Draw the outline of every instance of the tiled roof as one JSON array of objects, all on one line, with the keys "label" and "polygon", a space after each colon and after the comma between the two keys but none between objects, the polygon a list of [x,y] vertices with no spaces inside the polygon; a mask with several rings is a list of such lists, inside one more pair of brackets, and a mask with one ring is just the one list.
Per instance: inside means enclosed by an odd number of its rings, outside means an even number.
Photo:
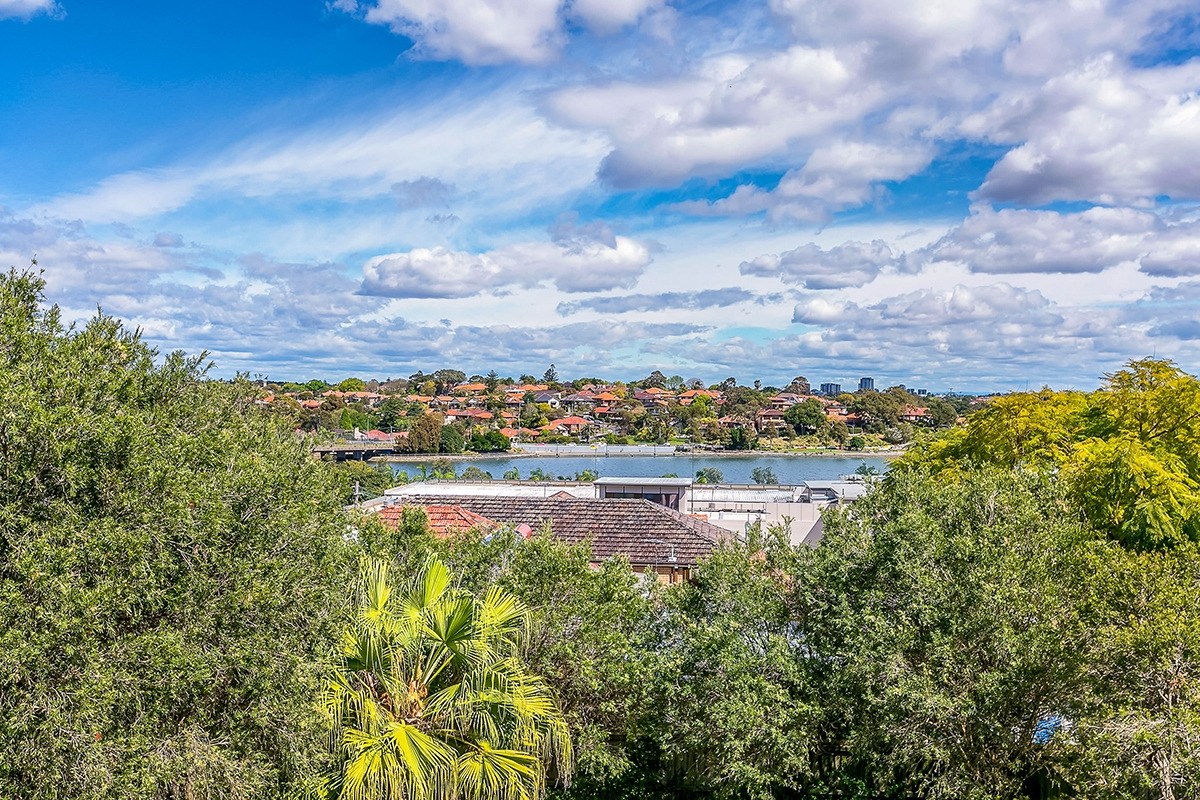
[{"label": "tiled roof", "polygon": [[[465,531],[474,528],[486,529],[495,528],[496,522],[458,505],[440,504],[416,504],[423,506],[431,532],[440,537],[444,537],[456,531]],[[412,505],[392,505],[383,507],[378,513],[380,521],[386,526],[395,527],[399,522],[406,507],[412,507]]]},{"label": "tiled roof", "polygon": [[574,543],[590,540],[593,557],[599,561],[618,554],[626,556],[633,565],[666,564],[673,549],[677,566],[692,566],[711,553],[719,542],[729,540],[733,535],[727,530],[643,499],[542,498],[502,496],[426,496],[414,495],[403,498],[405,503],[424,505],[452,504],[474,512],[496,522],[515,525],[526,524],[538,531],[548,521],[555,538]]}]

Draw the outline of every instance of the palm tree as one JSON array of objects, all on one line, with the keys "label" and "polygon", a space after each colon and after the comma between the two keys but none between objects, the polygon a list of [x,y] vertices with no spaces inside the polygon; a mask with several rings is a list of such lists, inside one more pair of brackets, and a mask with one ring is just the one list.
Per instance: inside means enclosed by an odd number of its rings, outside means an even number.
[{"label": "palm tree", "polygon": [[330,722],[330,746],[339,764],[324,780],[325,796],[333,800],[534,800],[544,795],[549,769],[564,781],[570,774],[571,750],[566,723],[546,682],[528,671],[519,654],[527,631],[528,612],[516,598],[493,586],[482,599],[453,586],[448,569],[435,556],[413,577],[395,590],[389,583],[387,564],[377,561],[366,564],[357,614],[344,634],[340,661],[327,679],[322,700]]}]

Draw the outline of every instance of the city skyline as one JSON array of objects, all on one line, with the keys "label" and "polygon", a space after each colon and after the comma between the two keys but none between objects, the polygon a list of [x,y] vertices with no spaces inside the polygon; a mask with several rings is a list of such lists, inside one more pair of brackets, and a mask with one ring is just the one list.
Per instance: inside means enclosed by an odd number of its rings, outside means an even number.
[{"label": "city skyline", "polygon": [[831,5],[791,0],[742,2],[453,0],[435,7],[409,0],[351,0],[133,7],[71,0],[0,0],[0,42],[8,55],[0,100],[9,122],[0,140],[0,258],[21,269],[35,256],[66,319],[86,319],[97,306],[137,327],[160,350],[210,351],[220,375],[392,376],[444,364],[516,375],[556,363],[562,374],[636,379],[654,369],[712,383],[732,375],[784,386],[796,373],[853,390],[861,376],[942,391],[1093,387],[1128,360],[1155,355],[1196,373],[1200,360],[1200,28],[1193,5],[1185,2],[1047,4],[1024,0],[905,4],[863,0]]}]

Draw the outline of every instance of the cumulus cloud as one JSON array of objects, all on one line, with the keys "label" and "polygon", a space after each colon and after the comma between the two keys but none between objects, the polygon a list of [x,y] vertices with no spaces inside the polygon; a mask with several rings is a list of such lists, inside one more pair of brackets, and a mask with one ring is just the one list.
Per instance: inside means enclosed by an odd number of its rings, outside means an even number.
[{"label": "cumulus cloud", "polygon": [[1024,209],[994,209],[978,206],[967,219],[941,239],[912,258],[917,261],[964,263],[972,272],[995,274],[1036,273],[1097,273],[1124,263],[1137,263],[1142,272],[1156,276],[1175,277],[1200,273],[1200,222],[1191,219],[1165,220],[1156,214],[1135,209],[1097,207],[1074,213]]},{"label": "cumulus cloud", "polygon": [[413,55],[434,59],[456,59],[468,64],[543,63],[552,59],[568,39],[562,24],[570,17],[599,33],[608,34],[634,23],[650,10],[661,7],[663,0],[576,0],[569,4],[559,0],[443,0],[434,4],[423,0],[335,0],[333,7],[352,13],[363,13],[366,21],[387,26],[394,32],[414,40]]},{"label": "cumulus cloud", "polygon": [[729,196],[710,202],[691,201],[674,205],[674,209],[706,216],[740,216],[763,212],[773,221],[784,219],[814,222],[827,221],[833,212],[863,205],[879,195],[879,183],[904,179],[918,172],[929,164],[934,151],[925,143],[889,145],[850,141],[843,141],[813,150],[803,168],[788,171],[773,190],[767,191],[751,185],[741,185]]},{"label": "cumulus cloud", "polygon": [[740,274],[761,277],[778,277],[786,283],[799,285],[811,290],[836,289],[861,286],[874,280],[882,270],[900,268],[904,263],[903,255],[895,253],[882,239],[867,243],[850,241],[826,250],[813,243],[807,244],[779,254],[766,254],[740,264]]},{"label": "cumulus cloud", "polygon": [[[741,288],[729,287],[727,288],[685,292],[667,292],[656,294],[639,294],[597,297],[584,300],[564,302],[557,305],[557,312],[564,316],[575,314],[585,310],[603,314],[615,314],[682,309],[690,310],[728,306],[759,299],[758,295]],[[767,298],[773,301],[779,299],[778,294]]]},{"label": "cumulus cloud", "polygon": [[582,233],[550,242],[518,243],[479,254],[450,250],[444,247],[424,248],[374,257],[364,265],[361,292],[367,295],[414,298],[461,298],[512,286],[529,287],[548,282],[564,292],[586,292],[632,287],[653,258],[646,245],[627,237],[614,235],[606,229],[594,236]]},{"label": "cumulus cloud", "polygon": [[[94,237],[81,222],[21,215],[0,207],[0,262],[9,265],[26,264],[35,255],[47,273],[47,281],[53,290],[87,296],[89,292],[128,291],[139,285],[173,274],[190,273],[210,279],[221,274],[203,262],[201,253],[183,247],[163,246],[158,240],[145,244],[128,238],[106,239]],[[94,309],[95,301],[85,304]]]},{"label": "cumulus cloud", "polygon": [[[866,374],[935,377],[938,383],[979,379],[983,376],[1003,376],[1007,384],[1032,372],[1042,379],[1048,362],[1056,364],[1056,380],[1091,380],[1120,360],[1139,354],[1151,340],[1142,327],[1129,325],[1119,309],[1099,309],[1058,305],[1036,290],[1000,283],[981,286],[958,285],[943,289],[921,289],[865,304],[821,295],[804,297],[795,305],[794,320],[805,330],[761,340],[739,337],[664,343],[661,349],[668,355],[714,365],[736,365],[749,374],[775,374],[779,363],[809,363],[827,375]],[[988,388],[974,384],[966,388]]]},{"label": "cumulus cloud", "polygon": [[621,29],[636,22],[646,14],[664,6],[663,0],[574,0],[570,5],[570,16],[581,21],[591,29],[599,33],[606,34],[615,33]]},{"label": "cumulus cloud", "polygon": [[693,175],[718,174],[736,166],[785,153],[794,138],[814,140],[871,111],[884,99],[882,88],[859,80],[861,51],[836,52],[830,49],[798,45],[769,55],[724,55],[702,61],[689,76],[647,83],[615,82],[606,85],[573,87],[555,92],[548,98],[547,108],[554,118],[568,125],[605,129],[615,146],[600,167],[600,176],[614,185],[622,188],[671,183]]},{"label": "cumulus cloud", "polygon": [[1061,200],[1080,200],[1108,204],[1148,203],[1164,195],[1176,200],[1200,198],[1200,61],[1156,69],[1132,70],[1108,53],[1069,73],[1052,78],[1036,90],[1009,92],[985,111],[966,120],[963,131],[994,141],[1017,144],[993,167],[979,191],[981,197],[996,201],[1039,205]]},{"label": "cumulus cloud", "polygon": [[39,13],[54,14],[59,10],[55,0],[0,0],[0,19],[13,18],[13,17],[27,19]]},{"label": "cumulus cloud", "polygon": [[881,183],[905,179],[925,169],[945,144],[956,140],[985,141],[1013,148],[991,172],[980,196],[996,200],[1043,203],[1058,199],[1127,204],[1159,196],[1196,197],[1198,178],[1197,64],[1137,69],[1128,64],[1142,41],[1188,4],[1175,0],[1047,4],[1038,0],[981,0],[974,2],[858,0],[836,3],[772,0],[769,7],[791,24],[791,42],[773,48],[751,38],[713,41],[709,57],[686,60],[673,72],[636,80],[599,81],[553,92],[546,109],[560,123],[605,132],[612,148],[599,169],[600,177],[620,189],[673,185],[693,177],[726,177],[741,169],[785,170],[785,179],[771,192],[747,183],[719,201],[679,203],[674,209],[707,216],[765,213],[773,220],[824,221],[838,211],[873,201]]}]

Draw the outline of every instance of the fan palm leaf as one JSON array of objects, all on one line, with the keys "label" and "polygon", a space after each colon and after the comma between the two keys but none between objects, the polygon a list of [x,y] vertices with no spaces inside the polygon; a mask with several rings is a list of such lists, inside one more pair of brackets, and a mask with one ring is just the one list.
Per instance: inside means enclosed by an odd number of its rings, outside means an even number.
[{"label": "fan palm leaf", "polygon": [[387,565],[376,561],[364,565],[358,609],[344,634],[337,667],[328,675],[320,701],[330,724],[330,746],[339,764],[324,780],[325,795],[332,800],[536,800],[544,794],[547,768],[552,763],[560,776],[570,775],[571,747],[565,722],[546,681],[530,673],[518,656],[527,631],[528,613],[518,599],[494,587],[480,599],[457,588],[446,566],[435,557],[401,586],[391,585]]}]

